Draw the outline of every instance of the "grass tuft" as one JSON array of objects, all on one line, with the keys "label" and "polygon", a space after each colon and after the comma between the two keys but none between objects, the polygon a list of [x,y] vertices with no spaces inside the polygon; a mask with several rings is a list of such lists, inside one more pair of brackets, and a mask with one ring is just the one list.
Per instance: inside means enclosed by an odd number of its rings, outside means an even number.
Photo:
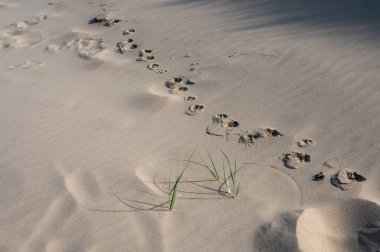
[{"label": "grass tuft", "polygon": [[[211,165],[204,161],[198,149],[198,153],[201,159],[201,162],[191,161],[190,162],[200,166],[206,169],[215,181],[221,182],[219,189],[224,193],[229,194],[234,198],[236,198],[241,190],[244,173],[244,171],[238,179],[237,174],[244,168],[245,164],[239,167],[238,167],[237,163],[237,159],[236,154],[233,162],[223,150],[219,149],[221,153],[222,165],[223,177],[222,181],[215,163],[216,163],[207,149],[207,154]],[[226,163],[228,168],[226,172],[226,170]]]},{"label": "grass tuft", "polygon": [[[224,180],[222,183],[220,188],[226,187],[226,193],[230,194],[233,198],[236,198],[240,192],[244,174],[244,172],[243,171],[239,179],[237,178],[237,174],[244,168],[245,164],[239,167],[237,165],[237,159],[235,154],[234,163],[232,166],[230,159],[225,152],[221,150],[222,154],[223,162]],[[227,164],[229,169],[229,176],[227,176],[225,169],[224,162],[225,160]],[[231,180],[232,184],[231,186],[230,182]]]}]

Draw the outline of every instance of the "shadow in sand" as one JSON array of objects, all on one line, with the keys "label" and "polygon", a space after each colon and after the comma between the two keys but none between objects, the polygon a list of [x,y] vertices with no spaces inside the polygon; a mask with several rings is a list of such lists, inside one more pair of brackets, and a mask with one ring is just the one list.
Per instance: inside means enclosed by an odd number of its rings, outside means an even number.
[{"label": "shadow in sand", "polygon": [[324,31],[330,33],[332,32],[341,35],[346,35],[350,33],[361,34],[372,37],[379,37],[380,33],[380,1],[376,0],[284,0],[282,1],[270,0],[173,0],[159,5],[165,7],[169,7],[175,5],[183,5],[189,8],[195,8],[206,5],[214,9],[218,15],[222,15],[234,21],[239,21],[240,29],[255,29],[276,27],[280,27],[290,25],[294,25],[306,28],[301,32],[307,32]]},{"label": "shadow in sand", "polygon": [[[115,198],[124,205],[131,209],[127,210],[107,209],[100,209],[84,207],[86,209],[92,211],[110,213],[124,213],[128,212],[147,211],[170,211],[170,209],[169,208],[165,206],[169,201],[159,204],[155,204],[148,202],[141,201],[129,199],[125,199],[125,200],[121,199],[114,191],[111,191]],[[134,203],[145,206],[147,207],[139,207],[132,204]],[[130,202],[132,203],[126,203],[128,202],[126,201]]]},{"label": "shadow in sand", "polygon": [[298,210],[293,212],[285,213],[279,216],[274,220],[261,226],[258,231],[255,235],[254,240],[254,245],[257,249],[257,251],[277,251],[285,251],[293,252],[300,251],[298,247],[298,243],[296,233],[296,227],[298,218],[303,211]]}]

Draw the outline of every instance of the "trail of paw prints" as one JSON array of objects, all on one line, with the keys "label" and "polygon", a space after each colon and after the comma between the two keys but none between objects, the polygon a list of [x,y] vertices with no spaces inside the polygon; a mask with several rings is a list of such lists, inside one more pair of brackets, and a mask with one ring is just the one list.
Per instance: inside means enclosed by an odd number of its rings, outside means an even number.
[{"label": "trail of paw prints", "polygon": [[[169,93],[174,95],[178,95],[186,92],[189,90],[189,86],[195,85],[195,80],[191,79],[187,79],[185,82],[183,76],[178,76],[174,78],[165,82],[165,86],[169,89]],[[205,111],[205,105],[201,104],[195,104],[191,103],[193,104],[188,105],[185,112],[186,115],[193,116],[201,113]],[[185,96],[184,99],[185,102],[192,102],[198,99],[197,98],[196,96],[190,96],[192,95],[188,96]]]},{"label": "trail of paw prints", "polygon": [[[117,43],[116,48],[116,52],[123,54],[126,54],[127,52],[131,52],[138,48],[138,44],[134,43],[134,39],[131,37],[135,34],[136,30],[134,28],[130,28],[122,31],[122,35],[127,38]],[[141,49],[138,53],[138,57],[135,61],[143,62],[147,62],[147,69],[154,71],[158,74],[166,74],[168,70],[161,68],[161,67],[159,63],[152,62],[155,58],[151,49]]]},{"label": "trail of paw prints", "polygon": [[[239,138],[238,142],[250,147],[262,139],[275,138],[283,136],[281,132],[272,128],[257,128],[250,132],[250,131],[237,130],[240,125],[238,121],[229,117],[226,113],[221,113],[212,116],[210,124],[206,127],[206,133],[210,135],[219,136],[224,136],[228,139],[228,135],[237,135]],[[165,81],[165,87],[169,89],[169,93],[175,95],[180,95],[189,91],[189,85],[194,85],[195,81],[191,79],[184,81],[184,76],[177,76],[170,80]],[[284,154],[282,160],[285,166],[291,168],[298,168],[301,163],[307,163],[311,161],[311,156],[303,152],[292,151],[292,152]],[[204,112],[206,105],[199,103],[194,103],[197,99],[197,97],[193,95],[188,95],[184,97],[184,102],[190,102],[191,104],[187,105],[185,113],[187,115],[193,116]],[[147,69],[153,71],[157,71],[161,66],[157,63],[152,61],[156,59],[151,49],[142,49],[139,52],[137,61],[148,62]],[[128,38],[123,42],[119,42],[117,46],[119,52],[122,53],[135,48],[138,46],[131,46],[133,41],[129,36],[133,35],[135,33],[135,29],[123,30],[123,36],[128,36]],[[189,71],[201,73],[203,68],[198,58],[197,60],[191,62]],[[314,145],[314,142],[310,139],[302,139],[296,143],[301,148]],[[256,54],[260,53],[249,53],[246,52],[238,54],[237,52],[229,57]],[[191,58],[191,54],[186,54],[184,58]],[[263,56],[275,56],[273,55],[261,54]]]}]

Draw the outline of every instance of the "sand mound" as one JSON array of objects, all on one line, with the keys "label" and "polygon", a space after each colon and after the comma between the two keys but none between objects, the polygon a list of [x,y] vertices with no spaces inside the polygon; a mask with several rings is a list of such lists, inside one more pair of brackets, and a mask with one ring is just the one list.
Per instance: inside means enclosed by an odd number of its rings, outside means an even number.
[{"label": "sand mound", "polygon": [[287,251],[292,252],[299,251],[297,243],[296,231],[296,227],[297,219],[301,211],[295,211],[291,212],[285,213],[279,216],[272,221],[261,226],[255,237],[255,241],[256,247],[258,251]]},{"label": "sand mound", "polygon": [[303,251],[380,251],[380,206],[370,201],[355,199],[350,199],[318,208],[306,209],[298,220],[296,231],[299,248]]}]

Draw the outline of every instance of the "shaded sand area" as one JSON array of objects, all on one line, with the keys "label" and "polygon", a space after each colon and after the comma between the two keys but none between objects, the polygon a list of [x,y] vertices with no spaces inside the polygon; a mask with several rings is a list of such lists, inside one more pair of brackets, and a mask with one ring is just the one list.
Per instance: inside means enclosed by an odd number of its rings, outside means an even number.
[{"label": "shaded sand area", "polygon": [[[259,0],[220,1],[212,0],[122,0],[52,1],[0,0],[0,251],[343,251],[380,251],[380,133],[380,2],[375,0],[349,1],[287,0],[283,1]],[[237,199],[225,194],[206,170],[195,163],[190,163],[180,181],[174,210],[169,212],[169,185],[196,146],[193,162],[208,161],[208,149],[221,175],[223,164],[220,149],[233,159],[236,153],[238,164],[248,163],[236,177],[244,179]]]}]

